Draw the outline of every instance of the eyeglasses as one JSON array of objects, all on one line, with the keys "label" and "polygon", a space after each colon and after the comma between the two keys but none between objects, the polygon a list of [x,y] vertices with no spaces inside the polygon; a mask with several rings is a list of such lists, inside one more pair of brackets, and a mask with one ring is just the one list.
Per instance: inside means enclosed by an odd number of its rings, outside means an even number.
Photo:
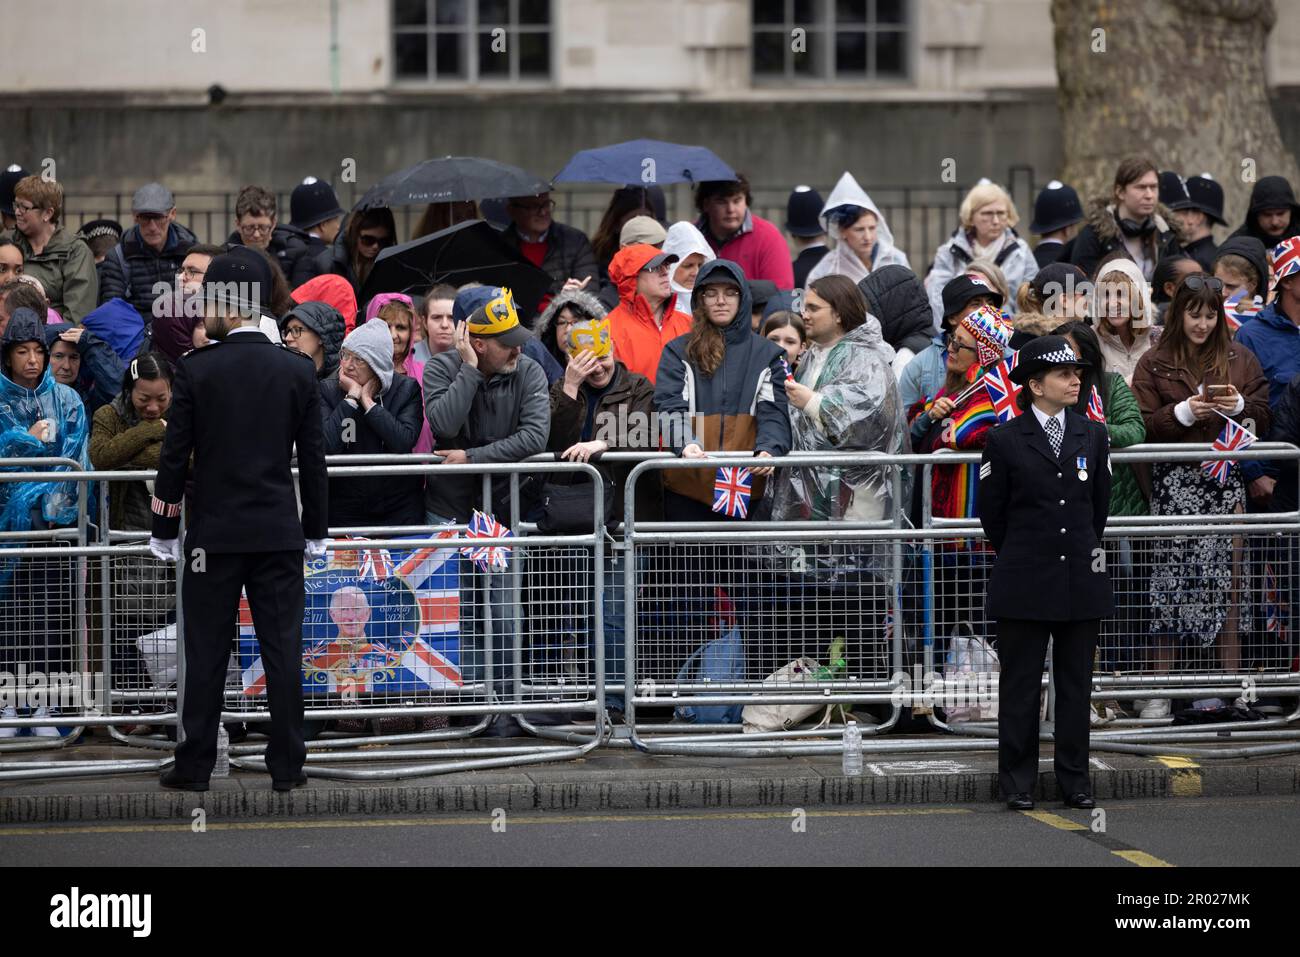
[{"label": "eyeglasses", "polygon": [[19,215],[29,213],[41,207],[24,201],[16,201],[14,204],[15,215]]},{"label": "eyeglasses", "polygon": [[282,334],[285,339],[300,337],[308,331],[304,325],[287,325]]},{"label": "eyeglasses", "polygon": [[384,248],[392,244],[392,239],[386,236],[382,237],[365,234],[358,235],[358,245],[367,247],[376,246]]},{"label": "eyeglasses", "polygon": [[978,346],[967,345],[954,339],[949,342],[949,348],[958,351],[969,351],[974,353],[978,353]]},{"label": "eyeglasses", "polygon": [[205,271],[194,267],[183,267],[178,270],[178,274],[188,279],[200,279],[205,275]]},{"label": "eyeglasses", "polygon": [[720,288],[714,287],[710,287],[702,292],[702,298],[706,301],[716,301],[724,299],[729,301],[733,300],[738,301],[740,298],[740,290],[734,287],[729,286]]},{"label": "eyeglasses", "polygon": [[977,218],[993,221],[998,220],[1009,219],[1009,212],[1005,210],[999,210],[997,211],[982,211],[977,214]]},{"label": "eyeglasses", "polygon": [[142,222],[153,223],[157,223],[167,219],[166,214],[154,213],[134,213],[136,219]]},{"label": "eyeglasses", "polygon": [[239,224],[238,229],[241,234],[264,235],[273,232],[273,225],[269,224]]},{"label": "eyeglasses", "polygon": [[1189,290],[1196,291],[1200,291],[1204,288],[1207,288],[1213,292],[1221,293],[1223,289],[1223,284],[1222,280],[1217,278],[1199,275],[1191,275],[1184,278],[1184,283]]},{"label": "eyeglasses", "polygon": [[536,213],[553,211],[556,207],[556,200],[546,200],[548,201],[534,203],[514,202],[510,204],[512,208],[518,209],[529,212]]}]

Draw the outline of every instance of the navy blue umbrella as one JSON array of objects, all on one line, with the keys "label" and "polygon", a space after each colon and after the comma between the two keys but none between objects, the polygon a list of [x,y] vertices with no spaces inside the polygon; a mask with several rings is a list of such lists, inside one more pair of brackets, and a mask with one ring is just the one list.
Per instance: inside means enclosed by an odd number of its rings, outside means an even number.
[{"label": "navy blue umbrella", "polygon": [[640,139],[577,152],[554,178],[553,182],[597,182],[601,183],[659,185],[683,182],[696,183],[713,180],[736,180],[737,174],[707,147],[683,145],[648,139]]}]

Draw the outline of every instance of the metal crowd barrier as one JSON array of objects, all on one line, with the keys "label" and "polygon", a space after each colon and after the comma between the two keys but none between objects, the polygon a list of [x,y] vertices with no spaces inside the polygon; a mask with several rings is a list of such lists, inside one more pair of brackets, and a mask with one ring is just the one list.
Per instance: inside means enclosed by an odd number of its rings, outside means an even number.
[{"label": "metal crowd barrier", "polygon": [[[900,743],[866,740],[863,751],[993,749],[997,726],[978,719],[944,722],[932,700],[953,689],[951,680],[935,682],[934,694],[914,695],[918,681],[940,673],[952,634],[990,637],[982,606],[991,558],[978,521],[934,518],[930,508],[930,469],[936,465],[979,464],[978,452],[940,455],[794,455],[762,463],[780,467],[878,464],[893,471],[896,503],[902,468],[911,469],[921,481],[922,527],[906,528],[899,512],[877,523],[737,523],[690,526],[626,521],[624,544],[635,556],[636,582],[628,582],[626,602],[633,609],[641,591],[650,612],[629,613],[627,718],[631,745],[653,753],[743,756],[835,752],[841,747],[821,727],[746,735],[736,723],[683,724],[638,719],[637,709],[716,707],[721,705],[876,704],[883,709],[861,728],[868,739],[895,729],[900,719],[900,700],[935,729],[963,736]],[[1172,718],[1110,720],[1093,732],[1094,748],[1139,753],[1179,753],[1224,757],[1296,751],[1293,743],[1214,751],[1169,745],[1179,742],[1195,745],[1224,735],[1260,741],[1296,738],[1300,681],[1290,623],[1297,586],[1296,550],[1300,548],[1300,514],[1292,513],[1141,517],[1112,519],[1105,541],[1127,563],[1116,583],[1118,614],[1104,625],[1092,698],[1098,702],[1147,698],[1259,697],[1285,701],[1284,714],[1263,720],[1171,727]],[[1269,606],[1266,629],[1252,629],[1234,665],[1220,668],[1210,648],[1181,656],[1159,671],[1157,661],[1143,657],[1150,642],[1133,628],[1149,593],[1132,582],[1145,553],[1132,558],[1132,542],[1180,542],[1192,536],[1243,539],[1264,551],[1259,587],[1234,581],[1233,592]],[[675,673],[690,653],[725,638],[728,624],[700,591],[705,577],[749,612],[741,615],[744,679],[725,682]],[[1207,445],[1146,445],[1113,452],[1113,463],[1257,459],[1297,461],[1300,451],[1287,444],[1260,443],[1245,452],[1219,453]],[[770,677],[788,661],[807,656],[826,666],[827,644],[841,627],[837,604],[850,602],[859,627],[846,633],[847,673],[779,682]],[[878,555],[871,573],[840,594],[835,583],[849,584],[863,563],[843,558],[871,544],[894,555],[893,578],[882,575]],[[636,481],[648,472],[701,466],[669,458],[635,468],[624,493],[630,504]],[[798,558],[783,568],[770,559],[755,566],[753,550],[765,546]],[[712,454],[706,467],[753,465],[751,456]],[[1053,704],[1050,669],[1044,676],[1049,738]],[[791,591],[804,595],[797,617],[787,611]],[[997,704],[994,687],[980,690],[985,709]],[[798,568],[802,571],[796,587],[780,583]]]},{"label": "metal crowd barrier", "polygon": [[[311,776],[353,779],[389,778],[574,759],[591,751],[607,734],[604,706],[601,605],[576,588],[557,597],[552,579],[592,584],[597,595],[603,587],[604,529],[585,535],[540,535],[519,516],[519,475],[581,474],[594,481],[594,515],[603,514],[603,487],[595,467],[581,463],[435,466],[436,456],[338,456],[328,462],[332,478],[468,474],[483,477],[483,511],[492,514],[492,475],[510,476],[513,538],[464,538],[465,525],[332,529],[327,558],[310,567],[305,631],[318,649],[304,658],[305,721],[459,720],[462,726],[393,734],[323,733],[307,744]],[[61,461],[60,481],[77,482],[81,496],[79,538],[58,555],[83,570],[76,590],[79,676],[102,679],[103,699],[59,709],[62,719],[75,717],[79,726],[56,742],[67,744],[87,725],[106,726],[121,743],[168,754],[163,759],[0,764],[0,779],[153,771],[169,763],[176,743],[165,735],[124,733],[122,726],[175,727],[184,696],[183,609],[178,597],[184,574],[198,572],[156,561],[146,549],[147,532],[104,532],[100,543],[87,540],[88,488],[99,485],[102,529],[107,529],[106,483],[153,479],[152,471],[79,471],[76,463]],[[223,721],[257,723],[269,720],[251,612],[243,606],[226,692]],[[509,715],[531,730],[530,716],[590,714],[592,724],[560,745],[540,739],[536,743],[412,748],[412,744],[474,737]],[[566,614],[583,620],[583,641],[557,642],[523,610],[553,607],[562,599]],[[472,547],[510,549],[506,569],[483,572],[459,550]],[[263,771],[263,743],[232,744],[232,766]],[[25,532],[22,545],[0,553],[26,562],[50,560],[50,549],[34,547]],[[0,473],[0,482],[40,481],[48,472]],[[50,719],[27,717],[0,721],[0,726],[48,724]],[[90,648],[99,647],[98,670],[91,667]],[[46,738],[14,743],[45,748]],[[12,463],[22,469],[42,464],[29,459]],[[98,572],[93,582],[85,577],[87,566]],[[30,627],[28,645],[41,644]],[[380,767],[342,767],[360,762]]]},{"label": "metal crowd barrier", "polygon": [[[333,529],[329,557],[310,575],[307,632],[325,651],[308,662],[307,722],[354,722],[350,730],[321,733],[308,744],[311,775],[351,779],[391,778],[577,758],[600,746],[633,747],[650,753],[758,756],[839,752],[842,719],[856,705],[868,752],[995,749],[996,726],[978,713],[956,721],[941,702],[955,680],[941,681],[952,636],[990,637],[982,601],[991,558],[977,521],[932,517],[929,476],[933,466],[978,463],[978,453],[932,455],[796,454],[763,462],[779,469],[876,466],[888,473],[896,508],[872,521],[637,522],[633,510],[637,485],[674,470],[755,464],[751,456],[712,454],[704,464],[661,454],[606,453],[603,463],[636,463],[625,484],[623,525],[607,531],[599,525],[604,493],[596,468],[539,456],[523,464],[439,466],[437,456],[337,456],[328,462],[333,478],[470,474],[482,477],[484,511],[492,513],[491,475],[509,476],[511,539],[473,541],[512,548],[507,570],[484,574],[455,552],[467,542],[441,525]],[[1300,698],[1293,619],[1300,589],[1300,513],[1112,518],[1106,536],[1119,610],[1103,627],[1092,695],[1094,702],[1238,696],[1243,693],[1286,702]],[[184,668],[179,574],[150,557],[141,532],[108,531],[107,482],[151,480],[153,472],[80,471],[71,460],[0,460],[0,468],[66,467],[59,480],[78,483],[80,507],[76,528],[0,534],[0,558],[66,600],[72,616],[18,608],[37,587],[8,593],[8,646],[33,655],[55,633],[83,686],[101,688],[59,712],[74,728],[59,738],[0,740],[3,752],[65,746],[89,726],[107,726],[116,741],[162,755],[149,760],[0,763],[0,779],[154,770],[167,764],[175,742],[156,729],[175,728]],[[1147,635],[1155,549],[1189,541],[1222,540],[1231,559],[1233,609],[1247,596],[1251,616],[1233,621],[1238,640],[1226,658],[1219,642],[1160,657]],[[1094,749],[1223,757],[1294,752],[1300,707],[1260,721],[1171,727],[1172,719],[1117,718],[1093,728]],[[521,511],[520,477],[583,473],[595,488],[592,534],[543,536]],[[228,683],[223,721],[258,723],[270,719],[257,672],[250,616],[244,613]],[[1113,452],[1113,463],[1249,459],[1300,460],[1295,446],[1262,443],[1242,452],[1216,453],[1208,445],[1140,446]],[[746,734],[731,707],[802,708],[806,717],[775,730]],[[424,632],[423,663],[412,670],[389,647],[411,619],[413,601]],[[350,613],[365,656],[401,677],[362,681],[341,626]],[[469,741],[509,715],[537,741],[505,745]],[[457,720],[457,726],[361,734],[355,722]],[[261,771],[264,745],[253,741],[232,745],[232,765]],[[925,720],[940,738],[887,740],[905,717]],[[920,480],[921,526],[907,523],[907,486]],[[49,718],[0,716],[0,728],[48,725]],[[48,480],[49,472],[0,472],[0,483]],[[1226,734],[1249,743],[1240,749],[1197,748]],[[608,726],[606,695],[622,706],[625,725]],[[1044,676],[1048,739],[1054,702],[1050,667]],[[996,685],[976,687],[980,709],[996,705]],[[98,492],[98,535],[92,535],[88,504],[92,486]],[[405,581],[416,565],[431,585],[426,595]],[[377,587],[385,597],[377,606],[354,592]],[[828,672],[832,643],[848,666]],[[776,678],[783,667],[802,659],[805,671]]]}]

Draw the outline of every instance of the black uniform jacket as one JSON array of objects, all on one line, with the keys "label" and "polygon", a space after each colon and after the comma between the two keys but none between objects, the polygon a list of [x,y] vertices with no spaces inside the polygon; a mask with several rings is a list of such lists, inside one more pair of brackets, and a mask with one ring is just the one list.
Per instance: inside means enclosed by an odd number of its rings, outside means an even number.
[{"label": "black uniform jacket", "polygon": [[1111,481],[1107,427],[1067,409],[1061,455],[1057,459],[1032,409],[990,431],[982,459],[978,489],[978,513],[987,537],[997,553],[988,588],[987,609],[988,617],[1054,621],[1074,621],[1106,617],[1114,612],[1112,588],[1101,541],[1107,518]]},{"label": "black uniform jacket", "polygon": [[[190,455],[195,459],[192,507],[185,546],[217,553],[263,552],[302,549],[306,539],[324,539],[327,534],[327,480],[324,460],[320,395],[313,362],[301,354],[275,345],[259,331],[243,331],[184,355],[178,362],[152,505],[154,537],[165,539],[176,538]],[[291,470],[296,443],[303,512],[300,521]]]}]

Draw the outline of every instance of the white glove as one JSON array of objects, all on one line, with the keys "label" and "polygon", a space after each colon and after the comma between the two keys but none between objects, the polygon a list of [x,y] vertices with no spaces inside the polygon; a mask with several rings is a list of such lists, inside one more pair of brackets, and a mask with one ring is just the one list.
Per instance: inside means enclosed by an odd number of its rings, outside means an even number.
[{"label": "white glove", "polygon": [[159,560],[164,562],[177,563],[181,557],[179,539],[159,539],[151,536],[148,546],[151,554]]},{"label": "white glove", "polygon": [[326,547],[328,539],[320,539],[318,540],[306,540],[304,554],[308,560],[314,560],[324,557],[326,553]]}]

